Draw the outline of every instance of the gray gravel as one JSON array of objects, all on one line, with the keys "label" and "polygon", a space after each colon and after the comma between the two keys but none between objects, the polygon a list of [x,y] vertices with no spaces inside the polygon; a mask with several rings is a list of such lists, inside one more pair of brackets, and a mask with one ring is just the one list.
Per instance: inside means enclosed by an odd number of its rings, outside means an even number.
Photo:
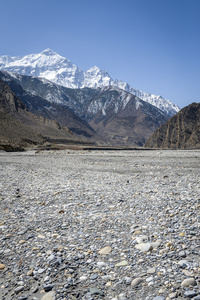
[{"label": "gray gravel", "polygon": [[199,212],[200,214],[200,151],[70,151],[50,152],[0,153],[0,296],[1,300],[16,300],[88,299],[110,299],[114,300],[139,299],[145,300],[200,299]]}]

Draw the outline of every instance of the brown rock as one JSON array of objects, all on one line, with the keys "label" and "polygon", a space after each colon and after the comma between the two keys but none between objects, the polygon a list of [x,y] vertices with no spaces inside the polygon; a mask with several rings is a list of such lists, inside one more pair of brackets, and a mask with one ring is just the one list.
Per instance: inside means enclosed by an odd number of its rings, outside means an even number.
[{"label": "brown rock", "polygon": [[0,270],[3,270],[5,267],[5,265],[1,263],[0,264]]}]

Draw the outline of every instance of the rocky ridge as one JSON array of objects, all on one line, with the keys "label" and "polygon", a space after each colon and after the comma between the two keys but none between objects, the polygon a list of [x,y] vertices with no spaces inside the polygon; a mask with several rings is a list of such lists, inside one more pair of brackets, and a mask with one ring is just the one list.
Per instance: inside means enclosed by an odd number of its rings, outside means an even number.
[{"label": "rocky ridge", "polygon": [[146,147],[154,148],[175,149],[200,149],[200,103],[193,103],[188,106],[183,108],[179,113],[171,118],[164,124],[159,127],[149,138],[146,143]]}]

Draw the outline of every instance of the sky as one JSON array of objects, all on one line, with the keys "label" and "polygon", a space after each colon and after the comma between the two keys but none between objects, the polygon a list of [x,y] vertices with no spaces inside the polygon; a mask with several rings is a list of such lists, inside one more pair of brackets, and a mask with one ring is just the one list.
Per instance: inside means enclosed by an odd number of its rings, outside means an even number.
[{"label": "sky", "polygon": [[200,102],[199,88],[200,84],[200,0],[33,0],[0,0],[0,55],[23,56],[28,54],[41,52],[45,49],[49,48],[67,58],[84,71],[96,65],[101,69],[107,71],[111,77],[128,83],[133,87],[144,92],[160,95],[176,104],[181,108],[193,102]]}]

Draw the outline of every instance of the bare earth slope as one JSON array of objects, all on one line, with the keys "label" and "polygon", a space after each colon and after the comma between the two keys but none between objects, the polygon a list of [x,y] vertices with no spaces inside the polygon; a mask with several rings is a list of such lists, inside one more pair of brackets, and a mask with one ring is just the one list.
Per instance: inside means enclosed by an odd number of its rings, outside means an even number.
[{"label": "bare earth slope", "polygon": [[149,138],[146,143],[146,147],[156,148],[175,149],[200,149],[200,103],[192,103],[192,104],[182,109],[179,113],[172,117],[164,124],[159,127]]}]

